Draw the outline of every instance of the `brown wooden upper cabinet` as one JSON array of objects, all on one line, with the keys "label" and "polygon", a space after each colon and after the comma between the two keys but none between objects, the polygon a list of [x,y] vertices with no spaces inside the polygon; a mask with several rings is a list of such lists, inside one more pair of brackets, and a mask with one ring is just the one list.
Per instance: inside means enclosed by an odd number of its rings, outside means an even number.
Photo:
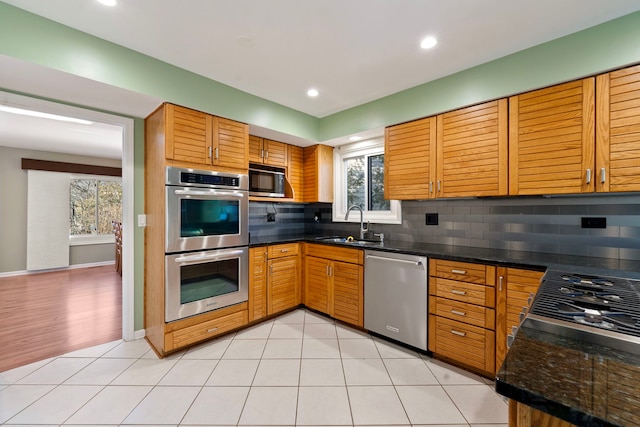
[{"label": "brown wooden upper cabinet", "polygon": [[333,147],[319,144],[303,148],[304,170],[303,180],[304,182],[304,202],[324,202],[329,203],[333,202]]},{"label": "brown wooden upper cabinet", "polygon": [[436,177],[435,191],[436,197],[500,196],[508,194],[508,114],[507,99],[500,99],[438,115],[437,120]]},{"label": "brown wooden upper cabinet", "polygon": [[597,76],[596,81],[597,106],[596,115],[596,161],[594,178],[597,191],[621,192],[626,191],[640,191],[640,65]]},{"label": "brown wooden upper cabinet", "polygon": [[302,147],[291,145],[287,145],[287,151],[288,149],[287,158],[288,162],[286,176],[288,182],[291,188],[292,194],[292,198],[294,202],[304,202],[304,155]]},{"label": "brown wooden upper cabinet", "polygon": [[425,199],[431,197],[430,186],[432,190],[435,177],[436,121],[435,116],[422,119],[385,128],[385,152],[384,175],[384,187],[385,199],[399,200]]},{"label": "brown wooden upper cabinet", "polygon": [[506,98],[477,105],[387,128],[385,134],[385,198],[402,200],[441,197],[496,196],[508,194],[508,111]]},{"label": "brown wooden upper cabinet", "polygon": [[167,103],[162,106],[164,110],[165,134],[165,157],[178,163],[200,165],[211,165],[245,171],[248,167],[248,125],[242,123]]},{"label": "brown wooden upper cabinet", "polygon": [[282,167],[287,167],[287,144],[251,135],[249,137],[249,162]]},{"label": "brown wooden upper cabinet", "polygon": [[565,194],[593,192],[596,178],[594,171],[595,130],[595,78],[591,77],[530,92],[509,98],[509,195]]}]

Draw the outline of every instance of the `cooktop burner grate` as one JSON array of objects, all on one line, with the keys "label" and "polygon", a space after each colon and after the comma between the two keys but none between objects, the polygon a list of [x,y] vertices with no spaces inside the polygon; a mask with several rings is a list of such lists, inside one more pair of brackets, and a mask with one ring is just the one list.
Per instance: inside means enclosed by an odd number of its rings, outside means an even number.
[{"label": "cooktop burner grate", "polygon": [[633,336],[640,337],[640,282],[624,279],[595,277],[549,272],[544,278],[532,307],[530,313],[562,321],[585,325],[598,329],[612,331]]}]

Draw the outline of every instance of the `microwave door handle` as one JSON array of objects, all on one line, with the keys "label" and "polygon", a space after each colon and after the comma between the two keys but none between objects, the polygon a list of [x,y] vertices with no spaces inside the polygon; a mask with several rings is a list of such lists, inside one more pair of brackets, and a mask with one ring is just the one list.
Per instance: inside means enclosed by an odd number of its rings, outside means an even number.
[{"label": "microwave door handle", "polygon": [[232,192],[218,191],[212,192],[193,190],[186,190],[176,189],[173,194],[180,195],[188,195],[201,196],[205,196],[213,198],[227,197],[234,198],[245,198],[246,194],[239,192]]},{"label": "microwave door handle", "polygon": [[221,260],[235,258],[243,253],[242,249],[219,254],[193,255],[189,255],[181,256],[174,259],[176,263],[190,264],[195,263],[201,263],[202,261]]}]

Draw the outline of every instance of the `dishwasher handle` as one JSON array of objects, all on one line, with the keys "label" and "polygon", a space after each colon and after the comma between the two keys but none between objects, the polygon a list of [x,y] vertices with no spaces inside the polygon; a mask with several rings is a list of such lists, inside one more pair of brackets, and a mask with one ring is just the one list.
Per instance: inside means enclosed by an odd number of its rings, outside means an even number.
[{"label": "dishwasher handle", "polygon": [[419,266],[423,265],[422,260],[414,261],[384,257],[383,257],[372,255],[366,255],[367,260],[368,259],[373,259],[386,261],[402,263],[409,264],[417,266]]}]

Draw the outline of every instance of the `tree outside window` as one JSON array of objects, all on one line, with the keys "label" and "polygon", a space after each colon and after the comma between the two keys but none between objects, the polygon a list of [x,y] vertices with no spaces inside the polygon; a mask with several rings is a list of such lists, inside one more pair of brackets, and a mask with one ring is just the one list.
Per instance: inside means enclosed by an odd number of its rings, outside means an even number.
[{"label": "tree outside window", "polygon": [[122,222],[122,181],[93,179],[71,179],[70,184],[70,236],[93,235],[104,235],[112,233],[112,221]]},{"label": "tree outside window", "polygon": [[376,155],[362,155],[345,159],[346,187],[347,206],[357,205],[365,210],[372,211],[390,211],[390,202],[384,199],[384,154],[378,154]]}]

